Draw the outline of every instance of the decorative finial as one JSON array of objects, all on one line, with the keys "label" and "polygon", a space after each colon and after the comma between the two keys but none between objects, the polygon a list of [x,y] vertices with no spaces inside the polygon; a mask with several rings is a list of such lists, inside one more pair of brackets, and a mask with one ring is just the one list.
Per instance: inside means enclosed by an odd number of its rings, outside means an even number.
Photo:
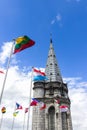
[{"label": "decorative finial", "polygon": [[52,33],[50,33],[50,43],[52,43]]}]

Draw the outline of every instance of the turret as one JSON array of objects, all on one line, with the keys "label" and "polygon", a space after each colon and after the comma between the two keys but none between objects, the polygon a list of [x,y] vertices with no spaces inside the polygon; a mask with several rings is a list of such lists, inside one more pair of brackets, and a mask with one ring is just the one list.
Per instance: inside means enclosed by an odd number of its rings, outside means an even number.
[{"label": "turret", "polygon": [[33,86],[34,93],[33,91],[34,98],[44,98],[44,81],[36,81],[38,82],[34,82],[34,88]]}]

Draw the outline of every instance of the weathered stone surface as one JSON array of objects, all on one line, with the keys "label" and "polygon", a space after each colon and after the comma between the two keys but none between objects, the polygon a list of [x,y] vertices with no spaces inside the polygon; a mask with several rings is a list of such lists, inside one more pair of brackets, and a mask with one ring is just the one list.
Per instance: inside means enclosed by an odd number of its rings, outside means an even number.
[{"label": "weathered stone surface", "polygon": [[[72,130],[72,124],[70,108],[70,104],[71,104],[68,94],[68,89],[67,84],[63,83],[63,81],[60,72],[58,64],[57,66],[57,62],[56,58],[52,44],[52,39],[51,41],[50,48],[48,56],[46,69],[46,73],[49,79],[48,80],[48,81],[43,82],[39,81],[34,83],[33,92],[33,97],[40,101],[45,103],[46,104],[46,108],[44,110],[40,110],[40,106],[38,102],[38,106],[33,107],[33,111],[32,126],[32,130]],[[61,112],[60,110],[60,106],[62,105],[64,105],[68,106],[68,111],[66,112]],[[57,101],[58,99],[59,103],[58,105]]]}]

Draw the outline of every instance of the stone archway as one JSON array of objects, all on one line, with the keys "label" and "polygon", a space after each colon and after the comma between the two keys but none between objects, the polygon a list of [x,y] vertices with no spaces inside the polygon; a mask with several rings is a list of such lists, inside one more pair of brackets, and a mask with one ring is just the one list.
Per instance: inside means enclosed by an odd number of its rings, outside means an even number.
[{"label": "stone archway", "polygon": [[49,115],[48,113],[49,117],[48,120],[50,121],[48,122],[49,124],[49,130],[55,130],[55,110],[54,106],[51,106],[48,111]]}]

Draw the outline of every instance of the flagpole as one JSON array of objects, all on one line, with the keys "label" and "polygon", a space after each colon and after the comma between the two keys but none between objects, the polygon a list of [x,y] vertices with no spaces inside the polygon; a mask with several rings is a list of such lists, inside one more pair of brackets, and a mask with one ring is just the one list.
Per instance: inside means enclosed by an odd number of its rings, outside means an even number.
[{"label": "flagpole", "polygon": [[24,130],[25,126],[25,111],[24,113],[24,117],[23,126],[23,130]]},{"label": "flagpole", "polygon": [[30,117],[29,119],[30,115],[30,106],[31,98],[32,86],[32,82],[33,72],[33,68],[32,66],[31,78],[30,90],[29,95],[29,109],[28,113],[27,126],[27,130],[29,130],[29,129],[30,121],[29,123]]},{"label": "flagpole", "polygon": [[[11,130],[13,130],[15,118],[13,114],[13,119]],[[16,105],[15,104],[14,111],[13,113],[14,113],[16,109]]]},{"label": "flagpole", "polygon": [[0,125],[0,130],[1,130],[2,123],[3,119],[3,113],[2,113]]},{"label": "flagpole", "polygon": [[15,118],[14,116],[13,118],[12,126],[11,130],[13,130]]},{"label": "flagpole", "polygon": [[6,72],[5,77],[4,79],[2,88],[0,98],[0,105],[1,103],[3,94],[5,86],[7,76],[10,63],[12,54],[13,53],[13,49],[15,41],[14,39],[13,42],[11,49],[10,55],[8,60]]}]

